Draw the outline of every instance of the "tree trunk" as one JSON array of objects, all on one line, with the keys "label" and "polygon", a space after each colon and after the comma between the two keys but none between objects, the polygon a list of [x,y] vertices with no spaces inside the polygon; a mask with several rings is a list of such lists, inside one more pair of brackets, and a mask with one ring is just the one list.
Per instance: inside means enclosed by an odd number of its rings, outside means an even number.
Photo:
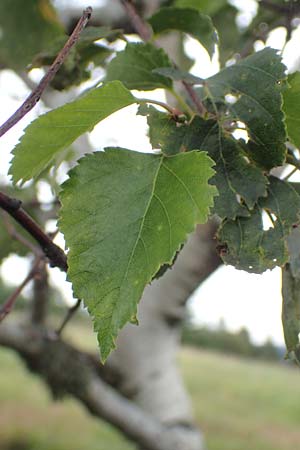
[{"label": "tree trunk", "polygon": [[220,265],[220,260],[215,249],[213,238],[216,228],[216,222],[211,222],[206,225],[198,227],[197,232],[191,235],[187,243],[179,255],[173,267],[166,272],[163,277],[153,282],[145,291],[138,309],[139,326],[129,325],[122,331],[117,342],[117,348],[108,361],[122,374],[122,382],[121,391],[162,423],[172,427],[180,429],[183,449],[199,450],[203,448],[201,433],[194,427],[192,410],[189,398],[185,390],[177,365],[176,359],[180,342],[182,321],[185,317],[185,308],[187,299],[199,284]]}]

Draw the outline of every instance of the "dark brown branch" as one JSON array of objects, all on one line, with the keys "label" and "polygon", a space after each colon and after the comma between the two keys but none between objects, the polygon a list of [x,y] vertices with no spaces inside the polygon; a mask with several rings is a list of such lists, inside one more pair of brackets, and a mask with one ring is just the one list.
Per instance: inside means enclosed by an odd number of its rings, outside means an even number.
[{"label": "dark brown branch", "polygon": [[131,22],[133,27],[136,31],[138,35],[143,39],[141,40],[146,41],[146,42],[150,40],[152,36],[152,32],[150,27],[141,17],[138,13],[136,9],[132,0],[121,0],[121,4],[122,3]]},{"label": "dark brown branch", "polygon": [[[187,449],[185,440],[181,438],[182,426],[171,426],[160,422],[154,417],[113,389],[99,374],[100,364],[96,365],[93,358],[87,353],[78,350],[63,341],[49,338],[35,327],[24,327],[19,324],[3,323],[0,327],[0,345],[13,349],[19,353],[32,371],[42,377],[45,382],[50,388],[54,396],[61,397],[65,395],[70,395],[80,401],[92,415],[103,419],[112,424],[142,448],[149,450],[173,450],[177,448]],[[195,432],[192,427],[186,427],[186,432],[189,438],[191,434]]]},{"label": "dark brown branch", "polygon": [[0,137],[4,135],[7,131],[15,125],[33,108],[40,99],[43,92],[47,86],[52,80],[63,63],[71,50],[78,40],[81,33],[87,24],[91,16],[92,8],[88,7],[83,13],[72,33],[64,46],[57,56],[47,72],[32,93],[27,98],[23,104],[17,110],[0,128]]},{"label": "dark brown branch", "polygon": [[35,240],[40,246],[43,252],[50,262],[50,266],[57,267],[66,272],[67,270],[67,258],[63,250],[55,244],[54,244],[50,238],[30,216],[25,212],[21,206],[21,201],[11,198],[0,191],[0,207],[4,210],[18,222]]},{"label": "dark brown branch", "polygon": [[8,298],[2,306],[1,305],[0,312],[0,323],[3,321],[6,316],[10,313],[14,306],[20,294],[26,285],[33,279],[37,272],[39,264],[40,264],[41,258],[39,257],[36,261],[29,273],[23,281],[17,288]]},{"label": "dark brown branch", "polygon": [[73,307],[69,308],[67,313],[60,326],[57,330],[56,332],[57,336],[60,336],[63,330],[68,323],[72,318],[77,311],[80,306],[81,302],[81,301],[79,298],[76,303]]}]

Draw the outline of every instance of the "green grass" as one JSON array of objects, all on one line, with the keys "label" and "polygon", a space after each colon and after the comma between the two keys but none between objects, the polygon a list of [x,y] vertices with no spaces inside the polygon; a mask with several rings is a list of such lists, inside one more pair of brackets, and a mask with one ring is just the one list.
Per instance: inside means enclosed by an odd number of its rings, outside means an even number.
[{"label": "green grass", "polygon": [[[294,450],[300,446],[300,371],[274,364],[268,364],[184,348],[179,358],[183,374],[192,398],[197,422],[205,432],[209,450]],[[132,450],[136,448],[110,426],[89,416],[80,404],[70,399],[59,402],[53,402],[48,392],[38,377],[29,374],[22,363],[11,351],[0,349],[0,450]]]}]

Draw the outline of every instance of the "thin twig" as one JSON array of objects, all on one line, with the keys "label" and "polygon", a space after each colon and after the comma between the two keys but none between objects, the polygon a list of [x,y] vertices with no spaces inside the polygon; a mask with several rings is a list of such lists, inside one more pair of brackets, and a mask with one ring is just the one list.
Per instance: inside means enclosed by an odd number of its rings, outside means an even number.
[{"label": "thin twig", "polygon": [[17,300],[17,299],[25,286],[32,280],[37,272],[41,259],[41,257],[38,257],[35,263],[30,271],[26,277],[23,281],[17,288],[8,298],[5,302],[0,309],[0,323],[3,321],[6,316],[10,313],[14,306]]},{"label": "thin twig", "polygon": [[43,252],[50,262],[51,266],[57,267],[66,272],[67,270],[67,258],[63,250],[55,244],[53,243],[51,239],[29,215],[25,212],[21,206],[21,201],[11,198],[0,191],[0,207],[4,210],[20,224],[35,240],[40,246]]},{"label": "thin twig", "polygon": [[182,81],[182,83],[187,93],[194,104],[196,108],[196,109],[200,116],[203,116],[206,111],[206,109],[203,104],[199,97],[191,85],[184,81]]},{"label": "thin twig", "polygon": [[141,104],[148,104],[148,103],[157,105],[163,108],[169,112],[172,116],[176,117],[182,114],[182,112],[177,109],[171,107],[167,104],[163,102],[151,99],[141,98],[143,99],[138,99],[138,103]]},{"label": "thin twig", "polygon": [[152,32],[150,27],[141,17],[138,13],[136,9],[132,0],[121,0],[122,5],[123,4],[126,11],[134,29],[136,30],[137,34],[141,37],[143,41],[147,41],[146,42],[150,40],[152,36]]},{"label": "thin twig", "polygon": [[64,46],[57,56],[47,72],[33,91],[27,98],[25,101],[15,112],[0,128],[0,137],[4,135],[7,131],[15,125],[33,108],[40,99],[43,92],[47,86],[52,80],[63,63],[71,50],[78,40],[81,33],[87,24],[91,16],[92,8],[88,7],[83,13],[72,33]]},{"label": "thin twig", "polygon": [[67,313],[60,326],[56,331],[56,335],[59,336],[60,336],[63,330],[67,324],[71,319],[74,315],[78,309],[81,303],[81,301],[79,298],[76,303],[73,307],[69,308]]},{"label": "thin twig", "polygon": [[23,245],[28,248],[31,252],[37,256],[42,256],[43,254],[39,247],[36,246],[17,231],[10,221],[7,214],[3,211],[2,210],[2,214],[4,225],[8,233],[11,237],[12,238],[18,241]]}]

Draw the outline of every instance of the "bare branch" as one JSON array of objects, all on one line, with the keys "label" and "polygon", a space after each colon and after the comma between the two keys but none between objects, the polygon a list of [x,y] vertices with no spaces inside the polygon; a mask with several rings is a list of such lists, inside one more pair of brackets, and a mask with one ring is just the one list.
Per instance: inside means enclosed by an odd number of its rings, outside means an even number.
[{"label": "bare branch", "polygon": [[8,298],[5,302],[0,309],[0,323],[3,321],[6,316],[10,313],[14,306],[20,294],[26,285],[33,279],[37,272],[41,259],[41,257],[38,257],[35,263],[29,273],[23,281],[17,288]]},{"label": "bare branch", "polygon": [[76,303],[73,307],[69,308],[67,313],[60,326],[56,332],[57,336],[60,336],[63,330],[68,323],[72,318],[77,311],[80,306],[81,302],[81,299],[78,299]]},{"label": "bare branch", "polygon": [[63,250],[55,244],[54,244],[50,238],[30,216],[25,212],[21,206],[21,201],[11,198],[0,191],[0,207],[4,210],[18,222],[36,241],[40,246],[43,252],[50,262],[51,266],[57,267],[66,272],[67,270],[67,258]]},{"label": "bare branch", "polygon": [[33,244],[17,231],[10,221],[7,214],[3,211],[2,210],[2,214],[4,225],[8,233],[11,237],[11,238],[16,240],[26,247],[34,254],[37,256],[40,256],[44,253],[40,250],[41,249]]},{"label": "bare branch", "polygon": [[42,332],[33,327],[23,327],[19,324],[3,323],[0,327],[0,345],[16,350],[25,360],[31,370],[40,375],[50,388],[54,395],[70,395],[78,399],[92,415],[103,419],[112,424],[120,430],[129,438],[146,450],[178,450],[191,448],[204,449],[199,441],[196,447],[186,446],[193,434],[198,435],[192,427],[164,425],[148,413],[120,394],[103,380],[99,375],[99,368],[89,354],[78,350],[63,341],[50,339]]},{"label": "bare branch", "polygon": [[52,64],[40,82],[33,91],[27,98],[25,101],[15,112],[0,128],[0,137],[4,135],[7,131],[19,122],[36,104],[39,100],[44,90],[54,77],[68,55],[73,46],[75,45],[79,38],[81,33],[87,24],[92,14],[92,8],[88,7],[83,13],[72,33],[64,46],[57,56]]},{"label": "bare branch", "polygon": [[140,16],[137,12],[132,0],[121,0],[122,5],[123,4],[127,14],[131,22],[133,27],[136,31],[138,35],[143,39],[141,40],[146,41],[146,42],[150,40],[152,36],[152,32],[150,27]]}]

